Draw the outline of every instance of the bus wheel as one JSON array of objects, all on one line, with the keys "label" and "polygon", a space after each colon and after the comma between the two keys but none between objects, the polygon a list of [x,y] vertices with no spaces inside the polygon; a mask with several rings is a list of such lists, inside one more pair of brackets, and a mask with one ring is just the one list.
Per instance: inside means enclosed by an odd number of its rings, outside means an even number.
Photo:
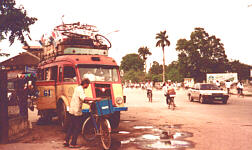
[{"label": "bus wheel", "polygon": [[64,130],[66,130],[68,120],[68,116],[66,106],[64,103],[65,102],[61,102],[59,104],[58,102],[58,106],[57,109],[59,122],[63,129]]},{"label": "bus wheel", "polygon": [[110,124],[111,124],[111,128],[114,129],[118,128],[120,120],[120,112],[118,111],[114,112],[109,118]]}]

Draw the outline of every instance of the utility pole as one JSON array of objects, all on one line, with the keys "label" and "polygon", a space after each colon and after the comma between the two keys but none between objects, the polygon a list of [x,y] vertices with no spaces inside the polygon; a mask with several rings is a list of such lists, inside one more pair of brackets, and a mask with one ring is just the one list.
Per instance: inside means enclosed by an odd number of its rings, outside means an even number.
[{"label": "utility pole", "polygon": [[7,72],[4,70],[0,70],[0,143],[8,143],[8,124],[8,109],[7,92]]}]

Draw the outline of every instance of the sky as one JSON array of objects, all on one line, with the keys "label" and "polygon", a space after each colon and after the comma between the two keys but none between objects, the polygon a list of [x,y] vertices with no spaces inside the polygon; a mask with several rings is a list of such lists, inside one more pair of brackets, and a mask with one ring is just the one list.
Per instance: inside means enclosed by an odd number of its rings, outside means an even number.
[{"label": "sky", "polygon": [[[147,60],[148,67],[154,60],[162,64],[162,52],[161,48],[155,46],[157,41],[155,38],[157,33],[166,30],[171,45],[165,48],[165,65],[177,60],[177,51],[175,50],[177,41],[184,38],[190,41],[190,35],[197,26],[203,28],[210,36],[214,35],[221,40],[220,42],[224,44],[226,54],[229,60],[237,60],[248,65],[252,65],[252,12],[252,0],[70,0],[16,0],[17,6],[22,5],[25,9],[29,17],[36,17],[38,20],[34,25],[30,26],[30,33],[31,41],[27,38],[30,45],[39,45],[37,41],[40,40],[43,34],[52,31],[54,27],[61,24],[62,20],[66,23],[70,23],[79,22],[85,24],[89,24],[97,26],[101,34],[105,35],[112,42],[112,47],[109,51],[109,56],[114,58],[119,65],[124,56],[131,53],[138,53],[138,49],[143,46],[147,46],[152,54]],[[13,56],[22,51],[22,45],[17,41],[10,47],[8,41],[1,41],[0,46],[3,52],[8,52]],[[7,58],[5,57],[0,57],[0,62]]]}]

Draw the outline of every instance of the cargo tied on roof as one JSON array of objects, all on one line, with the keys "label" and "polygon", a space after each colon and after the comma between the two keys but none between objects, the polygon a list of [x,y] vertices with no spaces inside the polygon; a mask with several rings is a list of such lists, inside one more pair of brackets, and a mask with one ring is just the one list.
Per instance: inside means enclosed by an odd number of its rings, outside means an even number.
[{"label": "cargo tied on roof", "polygon": [[78,22],[79,23],[65,24],[63,23],[62,25],[56,26],[50,34],[43,34],[40,41],[39,41],[43,48],[41,59],[42,61],[47,59],[61,55],[103,55],[108,56],[108,51],[110,47],[111,49],[111,44],[109,40],[104,36],[98,33],[96,26],[92,25],[85,24],[81,24]]}]

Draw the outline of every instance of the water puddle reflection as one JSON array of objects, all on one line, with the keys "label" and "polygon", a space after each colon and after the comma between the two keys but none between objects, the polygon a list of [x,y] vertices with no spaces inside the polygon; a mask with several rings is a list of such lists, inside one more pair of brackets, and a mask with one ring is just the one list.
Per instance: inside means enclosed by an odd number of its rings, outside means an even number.
[{"label": "water puddle reflection", "polygon": [[152,126],[135,126],[132,128],[137,129],[152,129],[154,127]]},{"label": "water puddle reflection", "polygon": [[117,133],[122,134],[129,134],[131,132],[125,131],[120,131]]},{"label": "water puddle reflection", "polygon": [[[179,131],[177,130],[180,129],[182,125],[180,124],[176,124],[174,125],[168,125],[162,126],[167,129],[166,130],[158,128],[156,128],[152,126],[135,126],[132,128],[137,129],[144,129],[143,134],[138,137],[134,138],[131,138],[127,140],[121,141],[121,144],[126,144],[133,143],[137,145],[142,149],[181,149],[190,148],[194,147],[194,144],[189,141],[183,139],[191,136],[192,138],[193,134],[189,132]],[[120,131],[118,132],[123,134],[124,132],[125,131]],[[147,132],[152,132],[150,133]]]},{"label": "water puddle reflection", "polygon": [[[122,145],[133,144],[140,148],[141,149],[160,149],[183,150],[187,148],[192,148],[194,147],[194,143],[185,139],[185,138],[194,136],[192,135],[194,134],[186,131],[179,131],[182,125],[178,124],[176,125],[166,125],[162,126],[162,130],[161,128],[156,128],[153,126],[135,126],[131,127],[136,130],[132,131],[129,131],[131,132],[125,131],[118,131],[119,134],[128,136],[128,139],[120,141],[120,148]],[[134,139],[132,136],[134,136],[135,135]]]}]

